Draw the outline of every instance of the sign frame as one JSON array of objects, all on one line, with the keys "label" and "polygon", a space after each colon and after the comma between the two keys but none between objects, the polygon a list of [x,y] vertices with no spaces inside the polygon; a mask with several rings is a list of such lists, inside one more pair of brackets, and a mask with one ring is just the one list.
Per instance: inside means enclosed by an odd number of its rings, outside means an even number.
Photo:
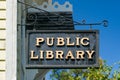
[{"label": "sign frame", "polygon": [[[65,69],[70,68],[71,69],[76,68],[81,69],[85,69],[89,67],[92,67],[99,68],[99,30],[27,30],[26,41],[26,69],[56,69],[54,68]],[[28,52],[29,48],[28,50],[29,43],[28,45],[29,40],[28,42],[29,38],[29,34],[32,33],[64,33],[62,32],[69,33],[78,33],[82,32],[87,33],[96,33],[96,61],[95,59],[96,63],[97,64],[91,65],[33,65],[35,64],[32,65],[28,64],[29,59],[28,61],[29,58],[28,57]]]}]

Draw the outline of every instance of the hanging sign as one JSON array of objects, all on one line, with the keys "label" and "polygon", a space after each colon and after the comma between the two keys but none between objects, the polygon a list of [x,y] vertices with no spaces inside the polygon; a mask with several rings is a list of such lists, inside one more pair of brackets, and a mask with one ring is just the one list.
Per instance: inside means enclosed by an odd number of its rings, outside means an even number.
[{"label": "hanging sign", "polygon": [[27,64],[26,68],[81,68],[94,67],[98,67],[99,51],[98,45],[99,39],[98,40],[99,32],[100,31],[94,30],[37,30],[29,31],[31,30],[27,31],[26,46],[26,60]]}]

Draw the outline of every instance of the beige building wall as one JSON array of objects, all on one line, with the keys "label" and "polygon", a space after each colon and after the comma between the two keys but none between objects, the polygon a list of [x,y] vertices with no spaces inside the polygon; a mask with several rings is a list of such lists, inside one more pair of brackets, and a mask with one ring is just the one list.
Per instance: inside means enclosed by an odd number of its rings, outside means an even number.
[{"label": "beige building wall", "polygon": [[5,68],[6,70],[6,66],[5,63],[6,65],[5,57],[6,53],[5,55],[6,51],[5,45],[6,41],[6,1],[4,0],[0,0],[0,80],[5,80],[5,70],[6,72]]}]

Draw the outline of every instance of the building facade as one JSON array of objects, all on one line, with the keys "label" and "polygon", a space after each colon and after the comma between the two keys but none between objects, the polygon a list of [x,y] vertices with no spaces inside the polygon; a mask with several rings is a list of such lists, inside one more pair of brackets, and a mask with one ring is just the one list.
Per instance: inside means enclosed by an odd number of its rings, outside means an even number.
[{"label": "building facade", "polygon": [[5,48],[6,40],[6,1],[4,0],[0,0],[0,78],[1,80],[5,80],[6,78],[5,79],[6,67],[6,56],[5,58],[6,54],[6,46]]},{"label": "building facade", "polygon": [[[45,75],[49,70],[44,69],[34,70],[25,70],[24,63],[24,61],[20,58],[24,56],[22,50],[23,52],[23,48],[24,50],[21,39],[23,35],[21,37],[22,32],[22,28],[20,28],[25,26],[21,24],[25,23],[24,22],[26,12],[23,11],[24,8],[26,8],[26,5],[18,2],[18,0],[4,0],[0,0],[0,80],[26,80],[26,76],[27,76],[27,80],[32,80],[31,77],[33,74],[36,79],[33,80],[39,80],[40,80],[40,76],[41,77],[42,80]],[[20,1],[28,3],[28,4],[37,3],[37,5],[42,5],[45,1],[45,5],[47,2],[49,6],[50,5],[51,8],[52,6],[52,0],[19,0]],[[60,9],[66,11],[67,10],[71,10],[72,5],[68,5],[71,7],[68,9],[63,9],[63,7],[60,7],[59,9],[55,9],[58,10]],[[49,10],[49,8],[48,6],[47,10],[51,11],[54,11],[54,9],[51,9]],[[39,76],[37,77],[36,77],[35,76],[35,75],[39,74]],[[58,5],[58,3],[55,3],[55,5]],[[32,72],[34,73],[30,74],[28,73]],[[73,29],[73,27],[69,28],[72,29]],[[68,4],[66,2],[66,4],[64,6]],[[30,11],[31,13],[31,10],[27,10]],[[43,7],[46,8],[46,7],[47,6]]]}]

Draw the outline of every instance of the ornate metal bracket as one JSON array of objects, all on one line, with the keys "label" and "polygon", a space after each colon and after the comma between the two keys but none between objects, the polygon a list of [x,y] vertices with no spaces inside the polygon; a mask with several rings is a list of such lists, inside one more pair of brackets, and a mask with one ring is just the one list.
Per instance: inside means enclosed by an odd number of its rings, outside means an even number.
[{"label": "ornate metal bracket", "polygon": [[[65,24],[65,20],[73,22],[73,24],[68,24],[74,26],[74,25],[85,26],[90,26],[90,29],[92,29],[92,26],[99,25],[103,25],[101,26],[107,27],[108,25],[108,21],[106,20],[101,21],[103,22],[93,23],[86,23],[86,22],[84,19],[82,22],[74,21],[70,18],[68,18],[63,15],[56,13],[52,13],[44,9],[46,8],[47,10],[47,7],[45,7],[46,3],[44,3],[41,7],[45,8],[43,9],[41,9],[39,5],[39,7],[34,6],[35,4],[34,5],[30,5],[30,4],[19,1],[18,0],[19,3],[29,6],[30,8],[29,7],[28,10],[29,11],[31,12],[32,9],[30,9],[31,8],[35,8],[33,9],[36,10],[42,13],[44,12],[44,14],[43,15],[47,17],[51,22],[51,25],[56,25],[54,24],[59,25],[63,25],[64,24],[65,26],[64,22]],[[36,25],[37,21],[36,23],[37,20],[35,19],[39,18],[35,16],[37,15],[33,15],[31,16],[29,15],[30,18],[34,18],[34,22],[30,24],[26,24],[28,25],[32,25],[32,24]],[[56,19],[58,19],[56,23],[53,19],[50,19],[52,18],[47,15],[50,14],[54,16],[55,16],[59,17]],[[57,4],[59,3],[55,3],[54,5],[55,7],[55,4],[59,5]],[[67,6],[66,3],[65,5]],[[52,6],[53,6],[53,5],[52,4]]]}]

